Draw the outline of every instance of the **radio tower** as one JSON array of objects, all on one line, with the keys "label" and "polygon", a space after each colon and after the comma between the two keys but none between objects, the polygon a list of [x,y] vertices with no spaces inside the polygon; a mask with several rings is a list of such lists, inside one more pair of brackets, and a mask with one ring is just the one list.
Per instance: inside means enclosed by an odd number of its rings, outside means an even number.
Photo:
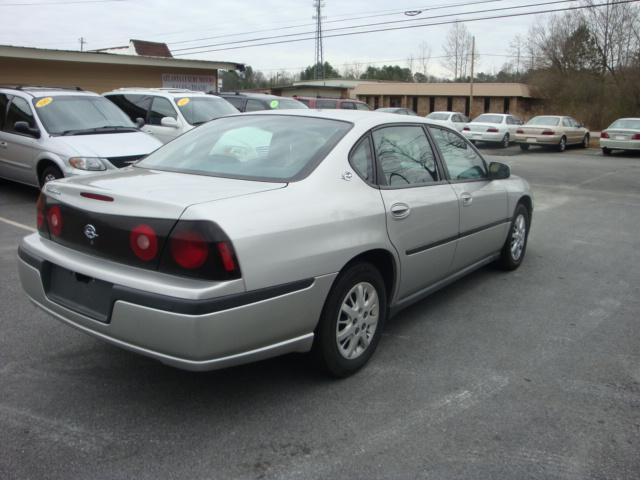
[{"label": "radio tower", "polygon": [[316,21],[315,56],[315,79],[324,79],[325,75],[324,69],[323,52],[322,29],[322,13],[321,11],[324,6],[323,0],[314,0],[313,5],[315,10],[315,14],[313,17]]}]

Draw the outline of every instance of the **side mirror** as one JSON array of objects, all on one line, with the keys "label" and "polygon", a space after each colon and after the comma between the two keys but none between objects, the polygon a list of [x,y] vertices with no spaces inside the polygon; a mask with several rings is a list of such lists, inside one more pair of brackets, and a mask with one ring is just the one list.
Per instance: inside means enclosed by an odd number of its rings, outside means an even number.
[{"label": "side mirror", "polygon": [[510,177],[510,167],[505,164],[497,162],[491,162],[489,165],[489,178],[492,180],[506,179]]},{"label": "side mirror", "polygon": [[178,125],[177,120],[171,117],[163,117],[161,120],[161,126],[173,128],[178,128]]},{"label": "side mirror", "polygon": [[137,117],[135,120],[135,123],[138,128],[142,128],[145,124],[145,120],[141,117]]},{"label": "side mirror", "polygon": [[36,138],[40,138],[40,131],[38,128],[34,128],[30,127],[26,121],[18,121],[14,123],[14,131],[23,134]]}]

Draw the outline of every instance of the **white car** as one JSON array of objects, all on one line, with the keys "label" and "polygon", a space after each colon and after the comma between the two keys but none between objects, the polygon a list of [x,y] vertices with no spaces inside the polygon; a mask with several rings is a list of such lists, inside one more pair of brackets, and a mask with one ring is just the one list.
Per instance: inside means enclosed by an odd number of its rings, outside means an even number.
[{"label": "white car", "polygon": [[605,130],[601,132],[600,139],[600,146],[604,155],[610,155],[613,150],[619,150],[640,151],[640,118],[623,118],[615,121]]},{"label": "white car", "polygon": [[440,111],[436,111],[427,115],[426,118],[431,121],[438,124],[443,125],[458,131],[462,131],[464,127],[468,122],[468,118],[464,115],[458,112]]},{"label": "white car", "polygon": [[102,94],[108,99],[118,106],[131,120],[139,125],[143,131],[152,135],[162,142],[166,143],[197,126],[219,117],[231,114],[238,113],[237,109],[223,98],[200,92],[182,89],[144,88],[123,88]]},{"label": "white car", "polygon": [[462,133],[470,140],[474,143],[479,142],[500,143],[505,149],[509,146],[511,139],[515,136],[517,128],[524,122],[510,114],[501,114],[487,113],[479,116],[474,119],[463,128]]}]

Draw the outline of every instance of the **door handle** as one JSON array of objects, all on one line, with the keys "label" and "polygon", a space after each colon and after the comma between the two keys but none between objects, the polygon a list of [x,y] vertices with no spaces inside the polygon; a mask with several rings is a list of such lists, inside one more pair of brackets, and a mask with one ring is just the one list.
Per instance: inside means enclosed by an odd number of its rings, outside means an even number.
[{"label": "door handle", "polygon": [[462,205],[464,206],[468,206],[472,204],[473,199],[472,195],[466,192],[462,194],[461,195]]},{"label": "door handle", "polygon": [[391,215],[396,219],[402,219],[407,217],[410,213],[410,208],[407,204],[403,203],[395,203],[390,207]]},{"label": "door handle", "polygon": [[3,141],[4,142],[0,142],[0,148],[6,149],[8,146],[7,142]]}]

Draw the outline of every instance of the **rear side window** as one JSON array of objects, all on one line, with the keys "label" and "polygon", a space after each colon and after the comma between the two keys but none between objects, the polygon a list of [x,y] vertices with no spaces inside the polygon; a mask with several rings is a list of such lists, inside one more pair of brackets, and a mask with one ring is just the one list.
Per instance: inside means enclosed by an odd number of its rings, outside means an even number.
[{"label": "rear side window", "polygon": [[369,182],[373,182],[373,165],[374,159],[369,135],[362,140],[352,152],[350,156],[350,162],[355,171],[365,180]]},{"label": "rear side window", "polygon": [[351,123],[333,120],[282,115],[274,116],[256,115],[222,117],[211,121],[179,137],[135,165],[139,167],[250,180],[274,181],[281,182],[301,178],[322,160],[351,127]]},{"label": "rear side window", "polygon": [[340,108],[343,109],[355,109],[355,104],[352,102],[342,102]]},{"label": "rear side window", "polygon": [[452,180],[464,180],[481,179],[486,178],[487,174],[485,164],[482,158],[460,135],[451,131],[433,127],[429,127],[434,140],[440,151],[444,162],[448,170]]},{"label": "rear side window", "polygon": [[356,105],[356,109],[358,110],[369,111],[371,110],[369,106],[366,104],[362,103],[358,103],[354,105]]},{"label": "rear side window", "polygon": [[297,98],[296,99],[296,100],[304,104],[308,107],[310,106],[310,102],[309,99]]},{"label": "rear side window", "polygon": [[336,109],[337,107],[337,101],[335,100],[323,99],[318,99],[316,102],[316,108],[321,109]]},{"label": "rear side window", "polygon": [[8,101],[6,94],[1,94],[0,92],[0,130],[3,127],[6,114],[6,112]]},{"label": "rear side window", "polygon": [[27,122],[30,128],[35,128],[36,124],[30,107],[28,102],[22,98],[14,96],[9,105],[5,121],[3,126],[3,130],[9,132],[15,132],[14,127],[15,123],[19,121]]},{"label": "rear side window", "polygon": [[266,108],[261,101],[253,99],[249,99],[247,102],[246,107],[246,111],[248,112],[265,110]]},{"label": "rear side window", "polygon": [[224,99],[230,103],[239,110],[242,111],[244,101],[242,98],[238,97],[223,97]]},{"label": "rear side window", "polygon": [[149,113],[149,117],[148,121],[149,125],[161,125],[162,118],[167,117],[177,119],[177,113],[169,100],[165,98],[161,97],[154,97],[152,103],[151,108]]},{"label": "rear side window", "polygon": [[373,133],[375,151],[382,173],[379,177],[380,184],[392,186],[402,186],[422,184],[437,181],[438,177],[434,154],[422,127],[418,126],[394,126],[377,129]]},{"label": "rear side window", "polygon": [[107,98],[116,105],[134,122],[135,122],[137,118],[141,118],[146,121],[147,117],[147,113],[150,105],[151,99],[150,97],[142,95],[108,95]]}]

